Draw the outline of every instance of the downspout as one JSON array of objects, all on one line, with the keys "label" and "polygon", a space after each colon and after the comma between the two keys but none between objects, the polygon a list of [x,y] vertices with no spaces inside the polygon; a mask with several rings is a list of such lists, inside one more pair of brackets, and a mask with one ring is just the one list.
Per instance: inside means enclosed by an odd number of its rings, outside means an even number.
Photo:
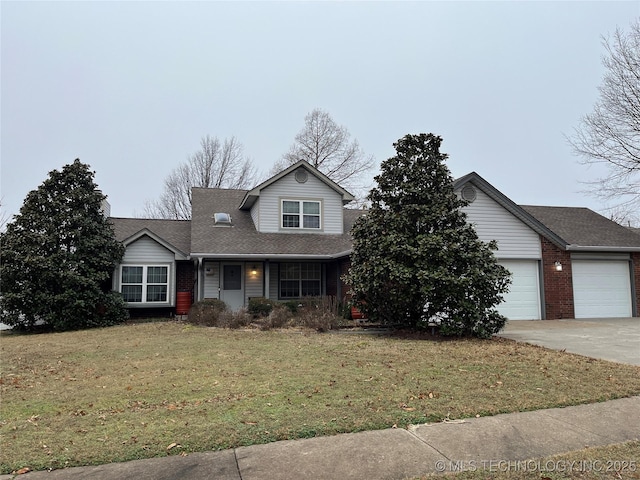
[{"label": "downspout", "polygon": [[336,282],[336,300],[340,302],[342,302],[342,292],[341,273],[341,269],[342,265],[340,261],[336,259],[336,273],[337,277]]}]

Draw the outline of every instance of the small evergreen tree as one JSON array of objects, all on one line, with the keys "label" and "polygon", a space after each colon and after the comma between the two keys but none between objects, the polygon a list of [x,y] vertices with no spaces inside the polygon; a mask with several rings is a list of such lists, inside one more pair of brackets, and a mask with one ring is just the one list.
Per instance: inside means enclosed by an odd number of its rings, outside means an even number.
[{"label": "small evergreen tree", "polygon": [[432,134],[406,135],[394,144],[396,155],[383,162],[380,175],[374,178],[378,185],[369,194],[371,209],[356,221],[352,231],[354,239],[351,267],[344,280],[352,286],[353,301],[374,321],[418,328],[435,319],[441,322],[441,334],[486,337],[499,331],[507,320],[494,309],[501,301],[510,283],[510,273],[498,264],[493,252],[497,247],[496,242],[486,243],[480,241],[461,208],[467,204],[454,193],[452,176],[444,163],[448,155],[440,153],[441,138]]},{"label": "small evergreen tree", "polygon": [[0,307],[3,323],[28,330],[40,321],[57,331],[111,325],[126,319],[126,310],[120,294],[111,291],[110,275],[124,254],[124,246],[116,240],[111,226],[101,210],[102,203],[106,197],[98,190],[89,167],[76,159],[72,164],[64,166],[61,171],[53,170],[42,185],[28,194],[19,212],[0,237],[2,252],[0,267],[1,288]]}]

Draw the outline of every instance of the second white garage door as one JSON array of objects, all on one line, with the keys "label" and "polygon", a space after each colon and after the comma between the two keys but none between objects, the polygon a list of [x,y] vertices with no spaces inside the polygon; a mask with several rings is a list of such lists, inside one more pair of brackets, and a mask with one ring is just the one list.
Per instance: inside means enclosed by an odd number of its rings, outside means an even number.
[{"label": "second white garage door", "polygon": [[598,318],[631,317],[631,301],[630,270],[628,261],[588,260],[572,260],[572,277],[573,283],[575,318]]},{"label": "second white garage door", "polygon": [[538,262],[535,260],[499,260],[499,263],[508,269],[512,274],[512,282],[509,293],[505,294],[505,301],[498,306],[498,311],[510,320],[537,320],[541,318],[540,307],[540,286],[538,270]]}]

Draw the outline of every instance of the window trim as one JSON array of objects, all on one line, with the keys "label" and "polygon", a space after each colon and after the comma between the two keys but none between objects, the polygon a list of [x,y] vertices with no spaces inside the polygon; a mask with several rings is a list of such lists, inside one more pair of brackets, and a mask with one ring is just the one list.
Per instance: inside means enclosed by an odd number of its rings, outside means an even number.
[{"label": "window trim", "polygon": [[[318,232],[323,230],[323,202],[321,199],[305,198],[294,198],[284,197],[280,199],[279,226],[282,231],[299,231],[301,230],[313,232]],[[285,226],[284,217],[286,215],[296,215],[296,213],[284,213],[284,202],[293,202],[298,203],[298,226]],[[304,214],[304,203],[313,203],[318,205],[318,214]],[[318,227],[305,227],[304,222],[305,216],[316,218],[318,218]]]},{"label": "window trim", "polygon": [[[322,263],[318,262],[281,262],[278,269],[278,283],[277,292],[279,300],[294,300],[301,299],[311,295],[303,295],[303,282],[308,281],[317,281],[319,284],[319,296],[324,295],[323,290],[324,268]],[[298,281],[298,296],[282,296],[282,281]],[[319,272],[319,278],[315,279],[303,278],[303,267],[306,265],[317,265]],[[297,265],[299,273],[297,279],[283,279],[283,273],[287,265]]]},{"label": "window trim", "polygon": [[[127,306],[146,306],[150,305],[159,306],[168,306],[172,305],[172,287],[171,264],[163,263],[146,264],[134,263],[129,264],[121,264],[119,267],[119,293],[122,294],[123,286],[136,285],[142,285],[142,296],[140,302],[124,300]],[[142,283],[123,283],[123,268],[142,267]],[[167,277],[165,283],[153,282],[148,282],[148,274],[149,268],[160,267],[167,269]],[[166,300],[162,301],[151,301],[147,300],[148,296],[148,286],[166,286]]]}]

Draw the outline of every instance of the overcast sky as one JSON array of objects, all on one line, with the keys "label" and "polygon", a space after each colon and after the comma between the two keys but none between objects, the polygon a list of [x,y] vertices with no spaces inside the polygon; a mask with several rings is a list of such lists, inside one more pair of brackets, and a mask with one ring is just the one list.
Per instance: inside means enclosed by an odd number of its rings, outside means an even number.
[{"label": "overcast sky", "polygon": [[109,198],[113,216],[131,216],[142,212],[145,200],[159,196],[165,177],[199,147],[200,138],[207,134],[221,138],[236,136],[258,168],[265,174],[289,147],[311,109],[324,108],[378,163],[394,154],[392,143],[407,133],[431,132],[442,136],[450,170],[456,178],[474,170],[518,204],[604,207],[585,193],[582,183],[602,173],[579,164],[564,138],[593,107],[603,73],[601,37],[628,26],[640,13],[640,2],[325,2],[1,2],[1,196],[5,213],[16,214],[28,192],[38,187],[51,171],[79,158],[96,170],[96,182]]}]

